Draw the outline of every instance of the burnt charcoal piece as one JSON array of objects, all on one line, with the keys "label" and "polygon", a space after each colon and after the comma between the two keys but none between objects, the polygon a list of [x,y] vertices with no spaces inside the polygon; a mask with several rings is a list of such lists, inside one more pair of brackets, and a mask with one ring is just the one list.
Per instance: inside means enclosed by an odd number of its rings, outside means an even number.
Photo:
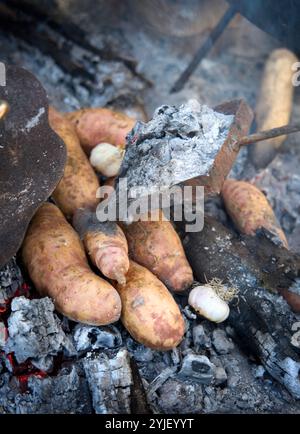
[{"label": "burnt charcoal piece", "polygon": [[62,176],[66,158],[66,153],[64,144],[48,125],[48,101],[45,91],[39,82],[32,74],[25,70],[14,66],[6,66],[6,86],[0,86],[0,98],[8,103],[9,111],[0,122],[0,207],[1,211],[0,218],[0,245],[4,247],[0,251],[0,266],[4,265],[16,253],[22,242],[28,224],[38,206],[49,197]]},{"label": "burnt charcoal piece", "polygon": [[118,329],[113,325],[100,327],[91,326],[82,324],[75,325],[73,332],[73,338],[76,348],[78,352],[85,351],[90,351],[95,349],[106,348],[110,348],[110,349],[118,347],[122,345],[122,338],[120,333]]},{"label": "burnt charcoal piece", "polygon": [[129,355],[126,349],[121,349],[115,354],[109,355],[104,353],[100,354],[95,354],[89,353],[82,359],[82,363],[92,396],[92,400],[94,409],[97,414],[129,414],[131,406],[131,389],[133,382],[130,364]]},{"label": "burnt charcoal piece", "polygon": [[152,412],[149,404],[147,398],[146,393],[142,379],[137,364],[133,358],[130,358],[130,364],[132,376],[131,397],[131,414],[151,414]]},{"label": "burnt charcoal piece", "polygon": [[8,320],[8,332],[9,336],[5,348],[6,353],[14,352],[17,362],[22,363],[29,359],[33,365],[42,370],[47,371],[51,369],[53,364],[53,357],[62,351],[66,356],[76,355],[76,351],[72,343],[62,330],[61,324],[58,318],[54,313],[54,306],[51,300],[47,297],[41,299],[29,300],[22,296],[13,299],[11,306],[12,312]]},{"label": "burnt charcoal piece", "polygon": [[38,378],[40,377],[31,376],[28,381],[28,389],[26,393],[20,393],[17,380],[14,378],[11,379],[8,374],[2,375],[0,385],[0,407],[3,413],[22,414],[89,414],[93,412],[86,380],[81,374],[79,367],[72,364],[69,368],[64,368],[54,377]]},{"label": "burnt charcoal piece", "polygon": [[195,381],[204,384],[210,384],[214,377],[214,366],[206,356],[189,353],[185,356],[183,360],[181,369],[178,374],[178,378],[187,379],[191,381]]},{"label": "burnt charcoal piece", "polygon": [[197,279],[201,282],[206,282],[216,277],[242,290],[263,286],[275,292],[283,288],[289,288],[300,273],[300,256],[289,251],[273,242],[269,232],[265,230],[258,230],[255,236],[237,236],[235,232],[223,225],[208,214],[205,218],[203,231],[187,234],[184,240],[185,251]]},{"label": "burnt charcoal piece", "polygon": [[23,283],[23,279],[21,271],[16,262],[15,258],[11,258],[9,262],[5,266],[0,269],[0,305],[5,304],[15,295],[16,291],[20,288]]},{"label": "burnt charcoal piece", "polygon": [[274,291],[290,287],[299,274],[300,270],[299,256],[273,243],[266,231],[259,231],[256,236],[250,237],[246,236],[239,238],[233,232],[207,215],[203,231],[187,235],[185,242],[186,253],[196,276],[200,281],[204,282],[213,278],[218,278],[239,289],[239,301],[237,306],[232,306],[229,322],[241,340],[241,344],[253,355],[259,359],[265,368],[273,377],[287,388],[294,398],[300,399],[300,357],[291,344],[291,336],[292,324],[297,320],[282,297],[265,289],[263,285]]},{"label": "burnt charcoal piece", "polygon": [[278,296],[268,293],[262,288],[254,289],[247,291],[247,294],[240,297],[238,308],[231,309],[231,313],[229,318],[229,322],[236,332],[241,341],[241,345],[249,352],[255,355],[261,362],[270,375],[286,387],[294,398],[300,399],[300,356],[291,344],[292,338],[292,325],[288,328],[286,322],[292,322],[290,313],[286,304],[283,300],[278,300]]}]

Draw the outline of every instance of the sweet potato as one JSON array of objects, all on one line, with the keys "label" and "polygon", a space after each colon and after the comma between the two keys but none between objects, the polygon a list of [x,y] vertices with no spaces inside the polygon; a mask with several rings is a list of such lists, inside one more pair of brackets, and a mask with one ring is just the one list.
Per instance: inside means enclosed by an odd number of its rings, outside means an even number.
[{"label": "sweet potato", "polygon": [[249,235],[254,235],[257,229],[261,228],[265,228],[277,236],[284,246],[288,247],[287,240],[283,231],[280,226],[268,201],[264,194],[256,187],[248,182],[227,179],[224,184],[221,192],[227,212],[233,221],[238,230],[243,233]]},{"label": "sweet potato", "polygon": [[[293,103],[293,98],[294,88],[292,80],[293,73],[292,66],[297,60],[295,54],[288,50],[280,48],[273,51],[267,60],[264,70],[256,108],[256,116],[257,130],[261,131],[285,125],[289,123],[291,115]],[[274,157],[276,152],[287,136],[280,136],[260,142],[255,144],[252,153],[252,159],[257,167],[265,167]]]},{"label": "sweet potato", "polygon": [[78,209],[74,215],[73,220],[73,225],[79,234],[92,261],[98,268],[107,278],[115,280],[122,284],[126,283],[126,274],[129,268],[128,247],[126,238],[120,227],[114,222],[99,222],[95,212],[87,209]]},{"label": "sweet potato", "polygon": [[96,206],[100,200],[96,196],[96,192],[99,187],[99,181],[85,154],[81,148],[78,138],[71,123],[53,108],[49,108],[49,120],[51,128],[59,135],[66,145],[67,151],[67,161],[62,179],[57,186],[52,196],[56,203],[68,219],[71,217],[77,208],[83,207]]},{"label": "sweet potato", "polygon": [[122,310],[121,319],[124,325],[134,339],[143,344],[156,350],[168,350],[177,346],[182,339],[185,329],[184,322],[179,309],[174,299],[167,289],[150,271],[134,262],[130,260],[130,267],[127,276],[127,281],[125,285],[117,284],[116,287],[122,300]]},{"label": "sweet potato", "polygon": [[106,142],[123,149],[126,143],[126,136],[134,126],[135,120],[121,113],[104,108],[86,108],[65,114],[66,118],[70,120],[74,126],[82,147],[88,155],[93,147],[102,142]]},{"label": "sweet potato", "polygon": [[179,292],[188,288],[193,281],[193,275],[192,270],[187,260],[179,237],[171,223],[165,219],[162,211],[158,210],[157,221],[142,221],[134,222],[127,226],[122,226],[128,241],[129,255],[133,260],[147,268],[154,274],[168,287],[174,291]]},{"label": "sweet potato", "polygon": [[22,247],[22,258],[31,278],[40,294],[51,297],[59,311],[72,320],[93,325],[102,325],[114,322],[119,319],[121,308],[120,298],[117,292],[110,284],[93,273],[89,267],[84,250],[78,235],[69,224],[59,209],[53,204],[45,203],[38,210],[31,222]]}]

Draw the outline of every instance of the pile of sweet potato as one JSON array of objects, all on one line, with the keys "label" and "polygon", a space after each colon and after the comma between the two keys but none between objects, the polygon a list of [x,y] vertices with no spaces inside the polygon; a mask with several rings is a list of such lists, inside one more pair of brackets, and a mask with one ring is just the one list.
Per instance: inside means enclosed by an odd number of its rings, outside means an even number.
[{"label": "pile of sweet potato", "polygon": [[28,229],[22,248],[22,258],[31,278],[39,292],[52,298],[58,310],[72,320],[95,325],[105,325],[116,321],[120,318],[130,333],[137,341],[156,349],[167,350],[176,346],[182,339],[184,332],[184,321],[179,308],[169,290],[182,291],[191,285],[193,278],[192,271],[187,261],[180,240],[171,223],[162,218],[157,222],[135,222],[126,228],[126,235],[117,223],[113,222],[100,223],[96,217],[95,209],[99,201],[96,193],[99,187],[99,180],[90,163],[88,157],[91,150],[97,143],[105,141],[124,149],[126,136],[135,122],[122,114],[115,113],[107,109],[88,109],[65,115],[58,113],[55,109],[49,108],[49,123],[52,128],[63,140],[67,149],[67,161],[63,176],[52,195],[53,203],[44,203],[35,214]]},{"label": "pile of sweet potato", "polygon": [[[193,274],[180,240],[171,223],[164,218],[163,213],[159,210],[157,221],[140,221],[121,226],[114,222],[101,223],[96,219],[95,209],[99,201],[96,194],[99,187],[99,180],[88,158],[91,151],[99,142],[106,142],[124,150],[126,135],[134,125],[134,121],[126,116],[106,109],[84,109],[64,116],[51,107],[49,111],[49,124],[66,144],[68,157],[63,176],[52,195],[53,204],[49,202],[42,204],[30,223],[22,248],[22,258],[31,278],[39,292],[52,298],[58,310],[72,320],[95,325],[105,325],[116,321],[120,318],[131,335],[138,341],[154,349],[167,350],[177,346],[183,338],[185,329],[183,317],[170,291],[180,292],[189,288],[193,282]],[[264,196],[249,184],[237,185],[235,181],[227,181],[222,192],[225,204],[238,229],[247,233],[253,233],[257,227],[264,226],[275,231],[286,245],[285,239]]]}]

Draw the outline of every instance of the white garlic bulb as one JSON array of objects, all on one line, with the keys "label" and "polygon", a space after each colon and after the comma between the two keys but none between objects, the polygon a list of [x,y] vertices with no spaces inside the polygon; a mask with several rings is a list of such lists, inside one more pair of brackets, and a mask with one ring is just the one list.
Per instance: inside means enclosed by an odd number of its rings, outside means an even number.
[{"label": "white garlic bulb", "polygon": [[229,315],[230,310],[226,302],[219,297],[211,286],[206,285],[204,286],[198,286],[192,289],[189,295],[188,304],[198,313],[209,320],[213,322],[219,323],[225,321]]},{"label": "white garlic bulb", "polygon": [[90,162],[93,167],[99,172],[103,175],[107,177],[111,177],[116,176],[119,172],[120,168],[123,158],[123,151],[109,143],[100,143],[93,148],[90,155]]}]

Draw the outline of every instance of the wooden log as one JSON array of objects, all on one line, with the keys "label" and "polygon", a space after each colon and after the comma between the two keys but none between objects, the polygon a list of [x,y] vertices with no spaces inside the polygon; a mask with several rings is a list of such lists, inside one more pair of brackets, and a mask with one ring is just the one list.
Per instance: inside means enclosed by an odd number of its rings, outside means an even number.
[{"label": "wooden log", "polygon": [[296,350],[291,344],[292,335],[291,330],[295,318],[285,301],[277,292],[282,288],[289,288],[300,273],[300,257],[273,243],[272,238],[267,231],[259,231],[255,237],[247,236],[239,237],[232,231],[211,217],[206,216],[203,231],[195,233],[187,234],[184,240],[185,251],[197,279],[201,282],[206,282],[212,279],[217,278],[239,290],[239,301],[237,306],[231,306],[231,313],[228,320],[243,344],[264,366],[271,376],[284,385],[295,398],[300,399],[300,357]]}]

